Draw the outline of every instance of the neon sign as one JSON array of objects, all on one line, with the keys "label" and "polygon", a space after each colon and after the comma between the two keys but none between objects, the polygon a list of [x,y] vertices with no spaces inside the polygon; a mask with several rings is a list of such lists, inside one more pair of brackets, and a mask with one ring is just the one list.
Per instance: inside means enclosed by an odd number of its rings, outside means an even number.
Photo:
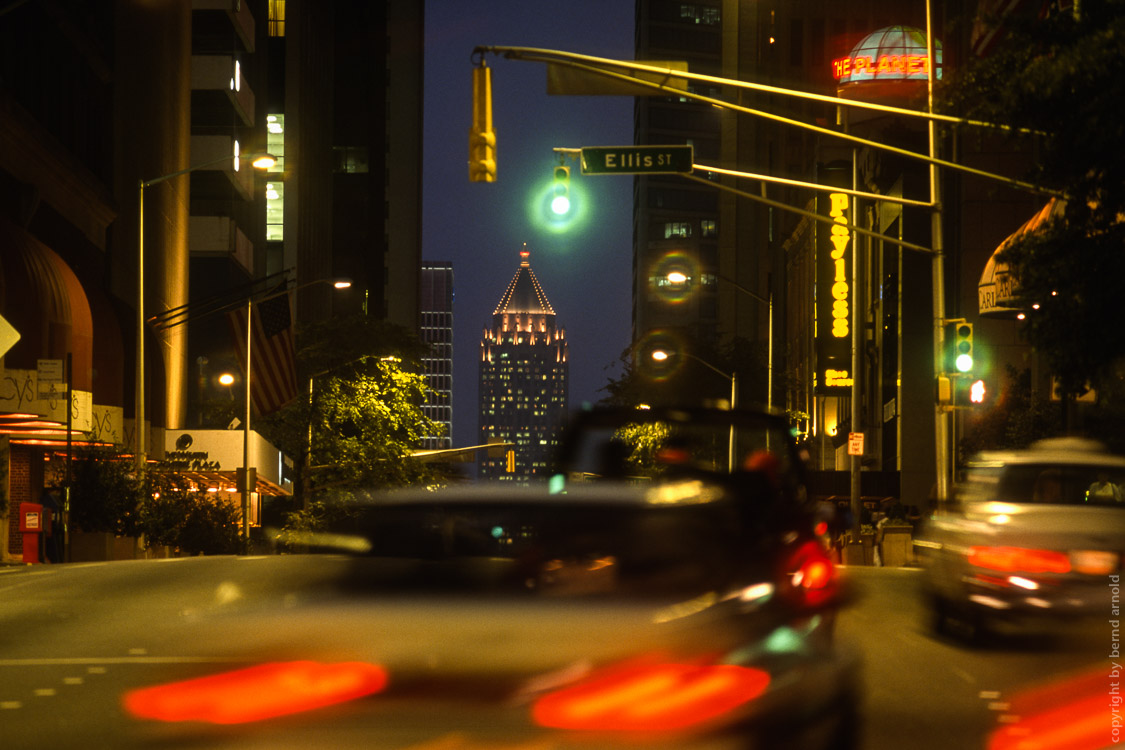
[{"label": "neon sign", "polygon": [[833,299],[832,315],[833,319],[831,331],[832,337],[845,338],[849,335],[849,290],[845,255],[851,236],[848,225],[847,209],[849,205],[849,196],[843,193],[831,193],[829,197],[831,202],[829,215],[836,223],[832,226],[830,240],[832,247],[830,254],[834,270],[831,292]]},{"label": "neon sign", "polygon": [[927,55],[909,54],[884,54],[877,57],[866,55],[856,55],[834,60],[832,66],[834,78],[841,82],[853,82],[863,80],[919,79],[929,78],[929,59]]}]

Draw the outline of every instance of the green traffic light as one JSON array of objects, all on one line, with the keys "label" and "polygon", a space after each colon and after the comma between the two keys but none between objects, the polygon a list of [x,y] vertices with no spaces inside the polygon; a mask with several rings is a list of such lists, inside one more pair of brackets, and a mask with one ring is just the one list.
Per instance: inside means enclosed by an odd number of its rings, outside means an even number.
[{"label": "green traffic light", "polygon": [[973,359],[971,355],[967,354],[959,354],[955,360],[955,366],[958,371],[963,373],[970,371],[973,367]]},{"label": "green traffic light", "polygon": [[557,215],[562,216],[569,212],[570,208],[570,201],[568,197],[564,195],[553,197],[551,204],[551,210]]}]

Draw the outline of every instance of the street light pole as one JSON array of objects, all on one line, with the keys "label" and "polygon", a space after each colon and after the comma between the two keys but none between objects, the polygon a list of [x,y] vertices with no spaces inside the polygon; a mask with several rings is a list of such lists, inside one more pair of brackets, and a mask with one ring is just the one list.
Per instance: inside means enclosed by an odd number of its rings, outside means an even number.
[{"label": "street light pole", "polygon": [[[243,427],[243,454],[241,471],[242,479],[241,486],[242,540],[244,555],[250,552],[250,503],[252,491],[256,489],[256,467],[251,468],[249,452],[253,374],[252,365],[252,346],[253,330],[252,323],[254,299],[251,295],[247,300],[246,333],[245,407]],[[258,304],[318,284],[331,284],[337,289],[344,289],[351,286],[350,280],[340,279],[317,279],[263,297],[257,300]],[[310,378],[310,402],[311,404],[312,383]]]},{"label": "street light pole", "polygon": [[[731,412],[737,408],[737,394],[738,390],[737,379],[737,373],[728,374],[717,368],[705,360],[686,351],[680,351],[676,354],[693,360],[703,365],[712,371],[731,381],[731,389],[730,406]],[[736,429],[732,417],[728,447],[728,472],[733,474],[736,464]],[[671,355],[663,349],[654,349],[650,355],[654,361],[663,361],[669,359]]]},{"label": "street light pole", "polygon": [[267,169],[276,163],[276,159],[267,154],[259,154],[252,157],[242,157],[236,153],[189,167],[149,180],[138,180],[138,269],[136,311],[137,315],[136,341],[135,409],[134,462],[138,470],[143,471],[146,462],[145,399],[145,355],[144,336],[145,326],[144,297],[144,262],[145,258],[144,237],[144,192],[146,188],[189,173],[225,162],[230,159],[251,158],[252,165],[259,169]]}]

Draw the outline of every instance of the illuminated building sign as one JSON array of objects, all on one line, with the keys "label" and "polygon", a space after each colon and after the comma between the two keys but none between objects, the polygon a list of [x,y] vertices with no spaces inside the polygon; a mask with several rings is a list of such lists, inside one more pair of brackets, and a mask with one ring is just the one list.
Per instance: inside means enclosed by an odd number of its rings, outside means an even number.
[{"label": "illuminated building sign", "polygon": [[[818,193],[817,212],[831,219],[832,223],[816,222],[816,385],[817,394],[848,396],[852,384],[851,361],[851,324],[853,295],[851,276],[853,236],[850,228],[852,208],[850,195],[842,192]],[[851,163],[840,161],[822,167],[820,183],[834,187],[843,187],[851,182]]]},{"label": "illuminated building sign", "polygon": [[876,58],[866,55],[841,58],[832,62],[834,78],[842,82],[852,82],[862,80],[913,79],[927,79],[929,71],[929,61],[927,55],[901,55],[885,54]]},{"label": "illuminated building sign", "polygon": [[[853,47],[848,55],[832,61],[833,77],[841,84],[872,82],[926,80],[929,75],[930,64],[925,33],[917,28],[898,26],[884,28],[870,34]],[[936,78],[940,80],[942,71],[942,53],[940,41],[935,40]]]}]

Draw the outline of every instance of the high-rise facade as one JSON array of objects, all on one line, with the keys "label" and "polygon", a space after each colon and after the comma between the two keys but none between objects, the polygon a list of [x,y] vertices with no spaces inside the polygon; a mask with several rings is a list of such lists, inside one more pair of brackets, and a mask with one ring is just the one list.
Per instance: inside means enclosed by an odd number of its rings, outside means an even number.
[{"label": "high-rise facade", "polygon": [[423,261],[422,269],[420,337],[428,349],[422,358],[423,369],[430,392],[423,407],[424,414],[442,428],[440,433],[425,438],[423,447],[427,449],[446,449],[452,447],[453,387],[453,325],[454,275],[452,263],[440,261]]},{"label": "high-rise facade", "polygon": [[479,478],[524,483],[546,480],[568,409],[568,348],[565,329],[558,324],[556,314],[530,266],[529,253],[523,250],[519,267],[500,300],[482,337],[479,368],[479,411],[478,416],[480,443],[501,442],[511,444],[502,451],[481,457]]}]

